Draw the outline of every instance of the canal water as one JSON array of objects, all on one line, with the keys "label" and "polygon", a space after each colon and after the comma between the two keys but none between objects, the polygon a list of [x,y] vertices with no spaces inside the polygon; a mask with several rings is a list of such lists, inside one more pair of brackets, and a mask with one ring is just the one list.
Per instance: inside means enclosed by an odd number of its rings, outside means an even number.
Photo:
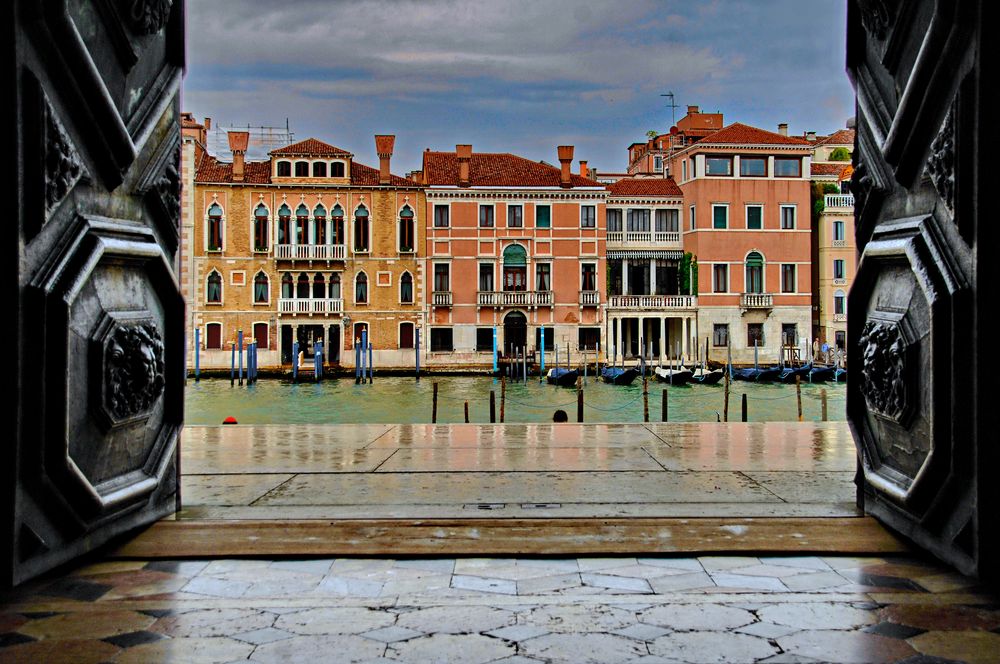
[{"label": "canal water", "polygon": [[[318,383],[294,383],[275,379],[262,380],[251,386],[230,386],[229,379],[188,380],[185,395],[185,420],[188,424],[215,425],[231,415],[241,424],[361,423],[431,423],[433,383],[439,383],[438,423],[464,422],[464,401],[469,403],[470,422],[489,423],[489,392],[495,391],[498,422],[501,387],[499,380],[484,376],[434,376],[416,381],[413,377],[376,377],[373,384],[356,385],[353,378],[328,379]],[[551,421],[555,409],[565,409],[571,422],[576,420],[576,390],[544,384],[535,377],[524,383],[507,383],[504,421],[514,423]],[[684,422],[715,421],[723,415],[724,387],[720,385],[671,387],[655,381],[649,381],[649,421],[660,421],[662,389],[668,389],[669,421]],[[732,382],[729,409],[729,421],[740,421],[741,394],[748,395],[748,420],[758,422],[797,421],[796,386],[776,383]],[[643,422],[642,380],[625,387],[608,385],[590,378],[584,388],[584,419],[588,422]],[[827,390],[828,420],[845,420],[846,384],[802,384],[803,420],[821,420],[821,389]]]}]

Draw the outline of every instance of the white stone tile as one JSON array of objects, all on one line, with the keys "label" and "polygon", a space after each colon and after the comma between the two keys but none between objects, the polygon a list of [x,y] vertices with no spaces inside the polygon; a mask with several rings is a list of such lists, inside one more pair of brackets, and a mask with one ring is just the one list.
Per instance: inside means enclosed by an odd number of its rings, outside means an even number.
[{"label": "white stone tile", "polygon": [[283,630],[272,628],[265,628],[236,634],[234,634],[232,638],[257,645],[282,640],[295,635]]},{"label": "white stone tile", "polygon": [[486,632],[487,635],[517,643],[550,633],[545,629],[529,625],[512,625]]},{"label": "white stone tile", "polygon": [[477,591],[480,592],[516,595],[517,591],[516,581],[502,579],[494,579],[475,576],[466,576],[455,574],[451,580],[451,587],[456,589]]},{"label": "white stone tile", "polygon": [[740,575],[725,573],[713,573],[711,576],[716,585],[724,589],[739,589],[760,590],[778,592],[787,592],[787,587],[778,579],[770,577]]},{"label": "white stone tile", "polygon": [[648,581],[643,579],[615,576],[607,574],[585,573],[581,573],[581,579],[584,585],[603,588],[611,590],[642,594],[653,592]]},{"label": "white stone tile", "polygon": [[394,626],[385,627],[358,634],[362,637],[385,643],[394,643],[407,640],[421,636],[423,636],[423,632],[396,625]]},{"label": "white stone tile", "polygon": [[438,633],[455,634],[485,632],[513,624],[516,615],[512,612],[485,606],[441,606],[415,610],[399,614],[397,625],[430,634]]},{"label": "white stone tile", "polygon": [[640,641],[651,641],[666,634],[671,631],[658,626],[642,623],[637,623],[628,627],[614,631],[613,633],[622,636]]}]

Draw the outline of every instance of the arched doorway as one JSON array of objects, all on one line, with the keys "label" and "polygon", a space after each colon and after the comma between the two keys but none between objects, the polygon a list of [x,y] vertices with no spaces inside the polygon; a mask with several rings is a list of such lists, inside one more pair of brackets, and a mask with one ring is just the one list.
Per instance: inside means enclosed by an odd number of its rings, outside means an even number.
[{"label": "arched doorway", "polygon": [[504,345],[503,349],[506,356],[512,356],[521,349],[525,348],[527,337],[527,320],[525,315],[518,311],[512,311],[505,316],[504,323]]}]

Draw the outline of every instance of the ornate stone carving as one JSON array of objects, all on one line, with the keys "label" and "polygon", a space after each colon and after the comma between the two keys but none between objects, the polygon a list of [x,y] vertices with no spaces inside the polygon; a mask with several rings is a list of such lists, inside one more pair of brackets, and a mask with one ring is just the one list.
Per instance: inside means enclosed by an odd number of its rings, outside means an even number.
[{"label": "ornate stone carving", "polygon": [[105,353],[105,407],[118,418],[129,418],[148,410],[164,390],[164,344],[157,328],[152,322],[133,325],[117,325],[109,338]]},{"label": "ornate stone carving", "polygon": [[175,225],[179,224],[180,216],[180,197],[181,193],[180,170],[180,146],[173,150],[172,156],[165,166],[160,176],[153,182],[153,188],[158,195],[167,213]]},{"label": "ornate stone carving", "polygon": [[74,145],[55,115],[53,110],[46,100],[43,105],[45,141],[44,145],[45,155],[45,184],[44,188],[46,215],[64,198],[83,175],[84,169]]},{"label": "ornate stone carving", "polygon": [[141,34],[148,35],[158,33],[166,23],[170,16],[173,0],[126,0],[126,13],[134,29]]},{"label": "ornate stone carving", "polygon": [[869,320],[864,327],[859,342],[859,347],[862,353],[861,380],[861,390],[870,409],[888,418],[898,420],[903,416],[907,406],[906,350],[907,344],[898,325],[885,321],[877,321]]},{"label": "ornate stone carving", "polygon": [[938,193],[947,206],[949,210],[954,211],[955,173],[955,133],[953,108],[948,113],[941,129],[931,145],[932,151],[927,163],[927,171]]},{"label": "ornate stone carving", "polygon": [[[863,209],[867,198],[874,186],[874,180],[868,172],[867,166],[856,157],[850,184],[850,190],[855,198],[855,208],[859,210]],[[861,150],[855,150],[856,155]]]},{"label": "ornate stone carving", "polygon": [[861,11],[861,22],[868,33],[880,40],[884,40],[894,19],[895,9],[894,3],[889,0],[858,0],[858,5]]}]

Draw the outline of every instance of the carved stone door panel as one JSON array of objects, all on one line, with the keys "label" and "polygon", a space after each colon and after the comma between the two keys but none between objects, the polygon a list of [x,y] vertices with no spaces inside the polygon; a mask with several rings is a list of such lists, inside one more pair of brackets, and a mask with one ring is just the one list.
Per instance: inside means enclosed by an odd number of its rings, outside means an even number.
[{"label": "carved stone door panel", "polygon": [[5,263],[17,272],[17,321],[8,347],[13,358],[17,397],[8,421],[17,432],[3,449],[4,495],[3,582],[14,585],[102,544],[121,533],[174,512],[179,502],[177,444],[183,413],[183,303],[177,285],[179,218],[179,86],[183,65],[183,0],[22,0],[2,9],[13,52],[4,65],[17,116],[10,158],[15,161],[17,242],[6,243],[11,253]]},{"label": "carved stone door panel", "polygon": [[861,261],[849,298],[848,356],[851,375],[848,391],[848,418],[858,445],[864,472],[863,494],[865,510],[966,573],[995,574],[995,537],[987,520],[997,502],[983,461],[996,459],[979,430],[981,382],[987,368],[976,362],[982,322],[977,313],[978,190],[982,80],[987,80],[981,51],[982,7],[978,0],[851,0],[848,9],[848,69],[857,91],[857,140],[852,184]]}]

